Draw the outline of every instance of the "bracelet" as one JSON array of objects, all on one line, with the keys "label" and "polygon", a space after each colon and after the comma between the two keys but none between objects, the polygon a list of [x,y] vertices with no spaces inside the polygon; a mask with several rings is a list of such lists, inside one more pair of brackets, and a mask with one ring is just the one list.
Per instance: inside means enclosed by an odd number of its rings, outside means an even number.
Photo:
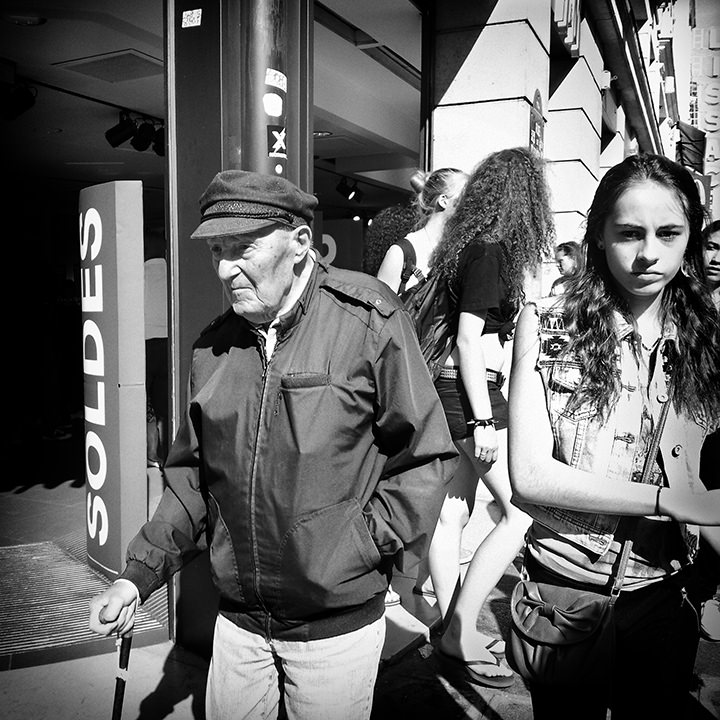
[{"label": "bracelet", "polygon": [[468,425],[472,425],[474,428],[481,427],[495,426],[497,421],[493,418],[481,419],[473,418],[467,422]]},{"label": "bracelet", "polygon": [[663,514],[660,511],[660,497],[661,491],[664,487],[660,484],[657,489],[655,505],[655,513],[654,511],[655,516],[659,516]]}]

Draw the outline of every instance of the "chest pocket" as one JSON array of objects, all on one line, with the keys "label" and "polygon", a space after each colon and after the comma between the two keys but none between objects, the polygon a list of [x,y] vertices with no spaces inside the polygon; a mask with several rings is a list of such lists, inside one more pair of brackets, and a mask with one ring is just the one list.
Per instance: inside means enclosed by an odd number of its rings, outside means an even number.
[{"label": "chest pocket", "polygon": [[327,442],[327,433],[330,429],[327,425],[326,418],[334,416],[333,408],[336,401],[331,382],[331,375],[326,373],[303,372],[284,375],[280,378],[280,386],[275,407],[275,422],[279,421],[280,425],[274,428],[279,443],[283,438],[297,453],[310,454],[314,453]]},{"label": "chest pocket", "polygon": [[547,385],[549,394],[548,403],[552,413],[574,420],[590,417],[594,412],[591,406],[587,403],[570,411],[568,407],[569,401],[581,383],[582,377],[582,371],[579,364],[567,361],[550,363],[547,374]]},{"label": "chest pocket", "polygon": [[547,370],[548,405],[555,444],[554,454],[557,459],[574,467],[581,467],[587,455],[587,443],[591,441],[589,427],[595,412],[588,402],[571,410],[568,405],[582,378],[582,370],[578,364],[565,361],[550,364]]}]

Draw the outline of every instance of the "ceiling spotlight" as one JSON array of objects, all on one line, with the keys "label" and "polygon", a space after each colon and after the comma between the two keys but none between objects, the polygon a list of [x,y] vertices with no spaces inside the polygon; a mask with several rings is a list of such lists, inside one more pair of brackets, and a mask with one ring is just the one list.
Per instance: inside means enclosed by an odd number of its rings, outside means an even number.
[{"label": "ceiling spotlight", "polygon": [[347,199],[351,199],[352,195],[352,190],[348,182],[347,178],[342,177],[340,181],[336,187],[337,192]]},{"label": "ceiling spotlight", "polygon": [[128,113],[124,111],[120,113],[120,119],[117,125],[114,126],[105,132],[106,141],[113,147],[117,147],[128,140],[133,137],[136,131],[136,123],[130,117]]},{"label": "ceiling spotlight", "polygon": [[139,151],[144,151],[148,149],[153,141],[155,133],[155,127],[152,122],[145,120],[138,126],[136,131],[130,142],[133,148]]},{"label": "ceiling spotlight", "polygon": [[156,129],[154,133],[154,137],[152,147],[153,151],[159,156],[163,157],[165,154],[165,128],[161,125]]}]

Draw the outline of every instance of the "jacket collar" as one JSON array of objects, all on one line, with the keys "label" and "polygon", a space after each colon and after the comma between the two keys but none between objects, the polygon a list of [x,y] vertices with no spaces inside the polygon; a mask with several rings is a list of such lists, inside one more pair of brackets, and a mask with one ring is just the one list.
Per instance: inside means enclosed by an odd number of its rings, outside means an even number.
[{"label": "jacket collar", "polygon": [[[629,339],[632,335],[634,330],[632,323],[627,320],[620,312],[614,310],[614,318],[615,334],[618,342]],[[677,338],[677,328],[674,322],[670,320],[666,320],[664,324],[661,339],[661,344],[665,344],[668,341],[676,342]]]}]

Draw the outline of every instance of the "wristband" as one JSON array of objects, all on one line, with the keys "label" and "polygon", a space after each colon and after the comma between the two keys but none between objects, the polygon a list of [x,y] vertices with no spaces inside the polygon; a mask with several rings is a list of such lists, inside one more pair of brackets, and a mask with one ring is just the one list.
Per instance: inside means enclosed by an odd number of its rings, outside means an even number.
[{"label": "wristband", "polygon": [[481,419],[473,418],[466,423],[469,425],[471,425],[475,428],[480,427],[486,427],[490,426],[494,427],[497,421],[493,418]]},{"label": "wristband", "polygon": [[664,487],[660,484],[657,489],[655,505],[655,516],[659,516],[663,513],[660,512],[660,497],[661,491]]}]

